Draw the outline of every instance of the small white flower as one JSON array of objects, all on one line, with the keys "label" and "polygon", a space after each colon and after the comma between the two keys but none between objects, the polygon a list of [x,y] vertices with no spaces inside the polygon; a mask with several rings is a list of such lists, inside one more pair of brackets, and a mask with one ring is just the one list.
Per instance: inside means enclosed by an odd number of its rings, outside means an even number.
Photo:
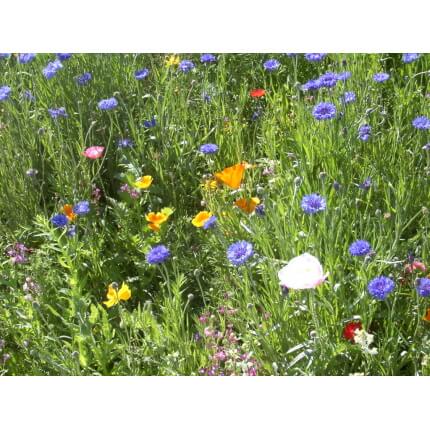
[{"label": "small white flower", "polygon": [[317,258],[307,253],[301,255],[294,258],[278,272],[278,277],[282,286],[289,289],[305,289],[314,288],[321,284],[327,278],[328,273],[324,274],[322,266]]}]

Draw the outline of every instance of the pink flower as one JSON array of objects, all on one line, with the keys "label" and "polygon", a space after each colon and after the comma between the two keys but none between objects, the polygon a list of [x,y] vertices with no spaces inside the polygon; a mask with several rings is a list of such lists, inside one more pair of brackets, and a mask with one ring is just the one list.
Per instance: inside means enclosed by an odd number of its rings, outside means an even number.
[{"label": "pink flower", "polygon": [[91,146],[93,147],[89,147],[81,154],[88,158],[93,159],[97,159],[103,156],[103,154],[105,147],[103,146]]},{"label": "pink flower", "polygon": [[419,261],[415,261],[405,266],[405,270],[407,273],[411,273],[416,270],[418,270],[422,272],[424,272],[427,270],[425,264]]}]

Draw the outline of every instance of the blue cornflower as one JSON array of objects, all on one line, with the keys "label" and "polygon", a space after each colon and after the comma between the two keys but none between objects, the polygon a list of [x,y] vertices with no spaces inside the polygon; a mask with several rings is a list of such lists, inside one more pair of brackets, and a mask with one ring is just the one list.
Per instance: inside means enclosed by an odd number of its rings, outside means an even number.
[{"label": "blue cornflower", "polygon": [[339,191],[341,188],[341,184],[337,181],[335,180],[333,183],[333,187],[335,191]]},{"label": "blue cornflower", "polygon": [[59,60],[61,61],[65,61],[71,58],[72,56],[72,54],[70,53],[57,53],[56,55]]},{"label": "blue cornflower", "polygon": [[49,62],[42,72],[45,77],[45,78],[50,79],[54,77],[59,70],[63,67],[62,63],[58,60],[56,60],[52,62]]},{"label": "blue cornflower", "polygon": [[378,83],[382,83],[389,79],[390,75],[387,73],[384,72],[375,74],[374,73],[373,80]]},{"label": "blue cornflower", "polygon": [[327,54],[323,53],[306,53],[308,54],[304,54],[305,59],[312,62],[318,62],[323,60]]},{"label": "blue cornflower", "polygon": [[425,150],[430,150],[430,142],[426,144],[421,148]]},{"label": "blue cornflower", "polygon": [[348,104],[353,102],[356,100],[356,96],[355,92],[349,91],[351,92],[345,92],[341,97],[341,101],[343,101],[343,103]]},{"label": "blue cornflower", "polygon": [[92,77],[91,73],[87,72],[86,72],[81,75],[77,76],[75,79],[76,83],[81,86],[86,85],[92,78]]},{"label": "blue cornflower", "polygon": [[321,85],[320,80],[318,79],[314,80],[310,80],[301,86],[301,89],[305,91],[314,91],[319,89]]},{"label": "blue cornflower", "polygon": [[367,289],[371,296],[379,300],[384,300],[390,292],[394,289],[395,285],[393,281],[389,278],[384,276],[380,276],[373,279],[368,283]]},{"label": "blue cornflower", "polygon": [[326,72],[326,73],[322,75],[318,78],[319,84],[320,82],[320,87],[324,87],[329,88],[335,87],[338,81],[338,75],[332,72]]},{"label": "blue cornflower", "polygon": [[296,53],[285,53],[286,56],[290,58],[294,58],[298,56],[298,54]]},{"label": "blue cornflower", "polygon": [[81,201],[74,205],[73,210],[74,213],[81,216],[87,215],[90,211],[90,203],[87,201]]},{"label": "blue cornflower", "polygon": [[430,120],[428,117],[424,116],[418,116],[420,117],[416,117],[412,122],[412,125],[417,129],[426,130],[430,129]]},{"label": "blue cornflower", "polygon": [[10,96],[11,92],[11,88],[7,86],[3,86],[1,87],[0,88],[0,101],[2,101],[7,100]]},{"label": "blue cornflower", "polygon": [[208,93],[204,92],[202,94],[202,99],[206,102],[208,103],[211,102],[211,97]]},{"label": "blue cornflower", "polygon": [[187,73],[194,69],[195,67],[194,63],[190,60],[184,60],[182,61],[181,61],[178,67],[182,72]]},{"label": "blue cornflower", "polygon": [[67,113],[64,107],[59,107],[61,108],[56,108],[48,109],[49,115],[50,113],[51,118],[56,119],[60,117],[68,117]]},{"label": "blue cornflower", "polygon": [[69,225],[67,229],[66,236],[70,237],[74,237],[76,234],[76,225]]},{"label": "blue cornflower", "polygon": [[211,63],[216,62],[216,57],[212,54],[202,54],[200,58],[200,61],[203,63]]},{"label": "blue cornflower", "polygon": [[68,223],[68,219],[66,215],[62,214],[56,214],[51,218],[51,222],[56,228],[60,228],[65,227]]},{"label": "blue cornflower", "polygon": [[159,245],[157,246],[152,248],[146,255],[146,259],[147,263],[152,264],[160,264],[167,260],[168,259],[170,255],[170,251],[163,245]]},{"label": "blue cornflower", "polygon": [[145,120],[143,124],[145,128],[152,128],[156,126],[156,120],[154,115],[151,120]]},{"label": "blue cornflower", "polygon": [[142,80],[146,78],[149,74],[149,69],[145,68],[140,70],[139,70],[134,73],[136,80]]},{"label": "blue cornflower", "polygon": [[0,60],[2,59],[6,59],[10,58],[11,54],[9,53],[0,53]]},{"label": "blue cornflower", "polygon": [[203,228],[205,230],[215,227],[217,222],[217,217],[213,215],[204,223]]},{"label": "blue cornflower", "polygon": [[231,263],[235,266],[239,266],[245,263],[254,253],[252,244],[246,241],[238,241],[229,246],[227,253],[227,257]]},{"label": "blue cornflower", "polygon": [[420,278],[418,281],[417,290],[418,294],[423,297],[427,297],[430,296],[430,279],[428,278]]},{"label": "blue cornflower", "polygon": [[324,197],[316,193],[312,193],[314,194],[306,195],[302,198],[301,205],[302,210],[307,214],[314,214],[320,211],[324,211],[326,208],[326,202]]},{"label": "blue cornflower", "polygon": [[218,147],[217,145],[212,143],[207,143],[209,144],[205,144],[201,145],[199,149],[201,153],[206,154],[213,154],[217,152],[218,151]]},{"label": "blue cornflower", "polygon": [[371,246],[368,241],[362,240],[357,240],[350,245],[349,249],[349,253],[353,256],[365,256],[369,254],[372,250]]},{"label": "blue cornflower", "polygon": [[110,97],[112,98],[101,100],[98,104],[99,109],[104,110],[111,110],[117,107],[118,106],[118,102],[115,97]]},{"label": "blue cornflower", "polygon": [[337,75],[337,79],[340,81],[344,81],[348,80],[351,76],[352,75],[350,71],[345,71],[338,74]]},{"label": "blue cornflower", "polygon": [[264,204],[260,204],[256,206],[255,211],[256,215],[257,215],[261,217],[265,216],[265,206]]},{"label": "blue cornflower", "polygon": [[276,70],[280,67],[280,63],[278,60],[274,59],[270,59],[266,61],[265,61],[263,65],[264,69],[267,71],[271,72]]},{"label": "blue cornflower", "polygon": [[32,102],[36,100],[31,91],[29,90],[25,90],[22,94],[23,97],[27,100]]},{"label": "blue cornflower", "polygon": [[118,139],[117,144],[118,148],[130,148],[134,146],[134,142],[130,139],[127,138],[123,139]]},{"label": "blue cornflower", "polygon": [[254,121],[255,121],[260,118],[263,114],[264,113],[260,110],[255,110],[257,111],[254,111],[251,117],[251,120]]},{"label": "blue cornflower", "polygon": [[314,107],[313,111],[313,115],[315,119],[320,120],[325,120],[332,119],[336,117],[336,109],[335,105],[331,103],[322,102],[320,103]]},{"label": "blue cornflower", "polygon": [[31,62],[32,61],[36,58],[36,54],[34,53],[24,53],[18,55],[18,63],[22,64],[26,64]]},{"label": "blue cornflower", "polygon": [[402,57],[402,61],[407,64],[410,63],[414,62],[416,60],[420,57],[420,54],[416,53],[404,53]]},{"label": "blue cornflower", "polygon": [[367,124],[366,124],[359,126],[359,132],[358,130],[359,136],[358,134],[359,139],[363,141],[367,141],[370,137],[371,133],[371,126]]},{"label": "blue cornflower", "polygon": [[364,180],[364,182],[358,185],[359,188],[366,191],[370,188],[372,184],[371,179],[372,178],[368,177]]}]

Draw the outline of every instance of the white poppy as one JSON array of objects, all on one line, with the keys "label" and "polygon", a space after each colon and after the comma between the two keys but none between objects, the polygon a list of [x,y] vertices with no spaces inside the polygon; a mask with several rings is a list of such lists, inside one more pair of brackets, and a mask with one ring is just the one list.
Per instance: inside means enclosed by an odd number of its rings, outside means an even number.
[{"label": "white poppy", "polygon": [[317,258],[307,253],[301,255],[294,258],[277,273],[281,284],[284,288],[293,289],[305,289],[314,288],[321,284],[327,278],[328,273],[324,275],[322,266]]}]

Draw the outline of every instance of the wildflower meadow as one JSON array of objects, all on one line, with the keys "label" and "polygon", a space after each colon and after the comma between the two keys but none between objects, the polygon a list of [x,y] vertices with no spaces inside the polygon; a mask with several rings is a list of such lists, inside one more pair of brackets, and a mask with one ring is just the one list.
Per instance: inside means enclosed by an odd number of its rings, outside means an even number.
[{"label": "wildflower meadow", "polygon": [[0,54],[0,375],[193,375],[200,376],[329,375],[430,375],[430,58],[429,54],[291,54],[53,54]]}]

